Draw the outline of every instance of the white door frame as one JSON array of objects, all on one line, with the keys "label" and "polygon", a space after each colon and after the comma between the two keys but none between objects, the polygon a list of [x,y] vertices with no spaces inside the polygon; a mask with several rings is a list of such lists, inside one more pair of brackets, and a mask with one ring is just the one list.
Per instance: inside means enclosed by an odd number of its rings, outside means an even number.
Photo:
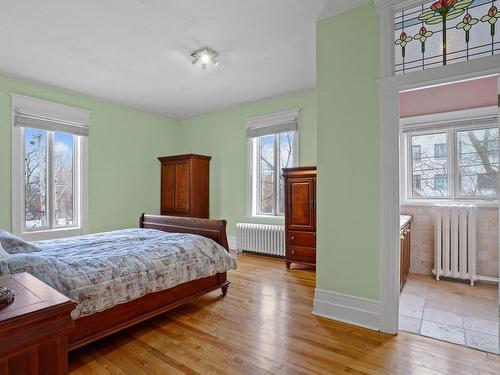
[{"label": "white door frame", "polygon": [[379,251],[379,283],[381,307],[380,316],[380,328],[383,333],[398,334],[399,289],[399,224],[400,204],[399,169],[399,92],[407,90],[471,79],[491,75],[500,75],[500,55],[486,57],[466,62],[400,75],[394,75],[394,15],[399,9],[420,1],[382,0],[374,0],[379,10],[380,28],[381,78],[378,82],[379,91],[380,159],[379,176],[380,182]]}]

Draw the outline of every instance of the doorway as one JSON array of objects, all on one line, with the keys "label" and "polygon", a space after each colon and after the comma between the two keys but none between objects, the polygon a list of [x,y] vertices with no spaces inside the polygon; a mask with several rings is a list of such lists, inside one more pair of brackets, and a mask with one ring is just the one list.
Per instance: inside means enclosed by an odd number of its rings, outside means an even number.
[{"label": "doorway", "polygon": [[497,176],[499,160],[498,82],[497,75],[477,79],[420,88],[399,92],[400,196],[400,270],[399,330],[434,338],[498,354],[499,350],[497,301],[498,297],[498,223]]}]

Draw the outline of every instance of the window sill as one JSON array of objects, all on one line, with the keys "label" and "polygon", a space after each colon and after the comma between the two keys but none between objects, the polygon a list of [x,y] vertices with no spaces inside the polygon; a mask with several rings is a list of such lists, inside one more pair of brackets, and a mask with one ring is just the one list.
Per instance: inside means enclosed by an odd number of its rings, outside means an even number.
[{"label": "window sill", "polygon": [[405,201],[401,201],[400,206],[416,206],[431,207],[437,204],[472,204],[482,208],[499,208],[499,200],[486,201],[488,200],[407,200]]},{"label": "window sill", "polygon": [[67,227],[66,228],[48,229],[41,230],[27,231],[22,232],[19,236],[23,239],[29,242],[32,241],[49,240],[70,237],[78,236],[84,234],[81,227]]},{"label": "window sill", "polygon": [[256,220],[263,221],[280,222],[284,222],[284,216],[277,216],[257,215],[251,215],[253,216],[248,216],[247,215],[246,220]]}]

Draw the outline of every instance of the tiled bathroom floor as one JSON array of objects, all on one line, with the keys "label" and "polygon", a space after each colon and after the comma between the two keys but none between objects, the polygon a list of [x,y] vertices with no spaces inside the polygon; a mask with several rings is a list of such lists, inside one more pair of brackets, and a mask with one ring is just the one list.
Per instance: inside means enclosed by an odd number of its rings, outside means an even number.
[{"label": "tiled bathroom floor", "polygon": [[480,283],[473,287],[465,283],[442,280],[438,282],[433,277],[424,275],[410,274],[407,282],[400,296],[399,325],[400,330],[414,333],[494,353],[499,354],[498,323],[498,312],[497,308],[498,288],[492,285]]}]

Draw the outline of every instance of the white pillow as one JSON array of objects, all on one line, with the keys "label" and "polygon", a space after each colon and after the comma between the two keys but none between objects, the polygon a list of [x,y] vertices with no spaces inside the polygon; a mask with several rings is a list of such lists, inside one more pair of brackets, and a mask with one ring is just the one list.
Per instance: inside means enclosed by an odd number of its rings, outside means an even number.
[{"label": "white pillow", "polygon": [[0,245],[0,260],[6,259],[6,258],[10,256],[10,254],[6,252],[3,248],[1,244]]}]

